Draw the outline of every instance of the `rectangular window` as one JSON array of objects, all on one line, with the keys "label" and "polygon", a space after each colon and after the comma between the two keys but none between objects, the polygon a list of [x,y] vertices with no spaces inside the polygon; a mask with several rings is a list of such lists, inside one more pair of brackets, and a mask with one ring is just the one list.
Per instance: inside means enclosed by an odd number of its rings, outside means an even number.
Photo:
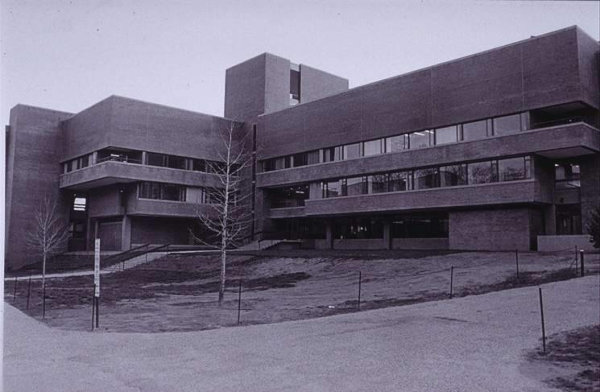
[{"label": "rectangular window", "polygon": [[457,164],[459,165],[442,166],[440,169],[440,186],[444,187],[451,186],[463,185],[467,184],[467,171],[466,164]]},{"label": "rectangular window", "polygon": [[397,152],[409,149],[409,136],[410,135],[406,134],[401,135],[389,137],[385,139],[385,153]]},{"label": "rectangular window", "polygon": [[204,192],[203,188],[199,187],[187,187],[186,189],[186,193],[185,200],[188,202],[193,203],[200,204],[205,202],[204,196]]},{"label": "rectangular window", "polygon": [[336,197],[341,195],[341,185],[339,180],[334,180],[336,181],[331,181],[323,182],[322,184],[323,194],[323,198],[327,198]]},{"label": "rectangular window", "polygon": [[345,160],[349,159],[358,158],[361,156],[361,143],[357,143],[353,144],[343,145],[343,159]]},{"label": "rectangular window", "polygon": [[467,141],[472,140],[479,140],[491,135],[491,127],[490,120],[483,120],[462,124],[461,140]]},{"label": "rectangular window", "polygon": [[275,159],[275,170],[279,170],[289,168],[291,167],[291,156],[287,156],[283,157],[280,157]]},{"label": "rectangular window", "polygon": [[428,169],[422,169],[414,171],[414,179],[415,189],[426,189],[439,187],[439,173],[437,168],[430,168]]},{"label": "rectangular window", "polygon": [[412,189],[411,183],[412,173],[407,171],[402,171],[400,172],[395,172],[389,173],[388,182],[388,191],[391,192],[404,191]]},{"label": "rectangular window", "polygon": [[310,164],[315,164],[320,163],[320,151],[318,150],[313,150],[315,151],[310,151],[306,153],[307,155],[307,164],[312,165]]},{"label": "rectangular window", "polygon": [[200,159],[192,159],[190,163],[191,163],[191,170],[195,171],[206,172],[206,164],[204,160]]},{"label": "rectangular window", "polygon": [[308,154],[306,153],[300,153],[298,154],[294,154],[293,157],[293,167],[299,167],[304,166],[308,164]]},{"label": "rectangular window", "polygon": [[495,161],[487,161],[483,162],[469,163],[468,166],[468,184],[478,184],[489,183],[497,181],[496,166]]},{"label": "rectangular window", "polygon": [[366,177],[350,177],[352,178],[342,179],[342,196],[350,196],[357,195],[366,194],[368,190],[368,185]]},{"label": "rectangular window", "polygon": [[381,219],[369,218],[342,218],[336,220],[333,226],[334,228],[334,238],[341,239],[360,239],[379,238],[383,238],[383,223]]},{"label": "rectangular window", "polygon": [[519,158],[503,159],[498,161],[498,168],[500,181],[509,181],[520,180],[530,178],[530,174],[528,169],[529,163],[529,157],[517,157]]},{"label": "rectangular window", "polygon": [[80,157],[81,162],[80,167],[83,168],[88,167],[89,165],[89,155],[86,155],[81,158]]},{"label": "rectangular window", "polygon": [[372,175],[368,177],[369,188],[368,193],[371,194],[387,192],[387,174],[378,174],[376,175]]},{"label": "rectangular window", "polygon": [[451,126],[435,129],[435,145],[439,145],[452,143],[456,143],[458,140],[458,127],[455,125]]},{"label": "rectangular window", "polygon": [[363,152],[364,150],[363,156],[369,156],[381,154],[383,151],[383,139],[376,139],[378,140],[374,140],[368,141],[363,143]]},{"label": "rectangular window", "polygon": [[521,130],[521,119],[519,114],[509,115],[510,116],[497,117],[493,119],[493,132],[495,136],[499,136],[516,133]]},{"label": "rectangular window", "polygon": [[425,131],[414,132],[409,134],[410,140],[410,148],[412,149],[425,148],[433,145],[433,131],[429,130],[423,130]]},{"label": "rectangular window", "polygon": [[154,166],[165,167],[166,165],[166,156],[162,154],[148,152],[146,155],[147,165]]},{"label": "rectangular window", "polygon": [[167,156],[167,167],[171,168],[180,169],[186,169],[186,158],[177,156],[173,156],[169,155],[171,156]]},{"label": "rectangular window", "polygon": [[342,146],[336,146],[338,147],[333,147],[327,148],[322,150],[323,154],[323,157],[322,162],[327,162],[338,161],[342,159]]}]

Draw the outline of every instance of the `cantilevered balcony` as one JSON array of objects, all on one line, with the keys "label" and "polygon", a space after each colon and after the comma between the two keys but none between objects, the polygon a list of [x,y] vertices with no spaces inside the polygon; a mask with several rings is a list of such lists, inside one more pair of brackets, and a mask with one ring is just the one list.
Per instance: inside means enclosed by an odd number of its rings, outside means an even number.
[{"label": "cantilevered balcony", "polygon": [[217,175],[201,172],[144,165],[138,164],[111,160],[94,165],[64,174],[60,175],[60,187],[64,189],[83,190],[119,183],[126,183],[142,181],[147,181],[171,183],[199,187],[216,187],[220,185]]},{"label": "cantilevered balcony", "polygon": [[319,181],[321,180],[362,175],[393,170],[399,170],[478,160],[496,157],[534,154],[553,159],[558,159],[588,155],[600,151],[600,131],[583,121],[569,124],[534,129],[502,136],[497,136],[476,140],[383,154],[340,161],[316,164],[261,173],[257,174],[257,186],[263,188]]},{"label": "cantilevered balcony", "polygon": [[304,207],[270,209],[269,217],[274,219],[309,216],[329,216],[362,213],[384,213],[417,211],[422,210],[462,208],[468,207],[510,205],[542,204],[552,202],[552,195],[539,189],[533,179],[517,181],[430,189],[398,192],[381,193],[375,194],[306,200]]}]

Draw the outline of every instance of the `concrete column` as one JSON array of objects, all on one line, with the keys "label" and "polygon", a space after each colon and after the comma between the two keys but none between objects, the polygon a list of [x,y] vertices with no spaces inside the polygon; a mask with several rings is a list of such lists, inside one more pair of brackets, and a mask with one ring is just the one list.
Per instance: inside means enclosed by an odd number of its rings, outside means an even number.
[{"label": "concrete column", "polygon": [[554,204],[553,204],[544,208],[545,233],[545,235],[556,235],[556,209]]},{"label": "concrete column", "polygon": [[92,154],[92,162],[89,164],[93,165],[97,164],[98,156],[98,154],[95,150]]},{"label": "concrete column", "polygon": [[142,151],[142,164],[145,165],[146,163],[147,152],[146,151]]},{"label": "concrete column", "polygon": [[127,250],[131,248],[131,218],[127,215],[123,215],[122,225],[121,246],[123,251]]},{"label": "concrete column", "polygon": [[383,230],[383,240],[385,249],[392,249],[391,227],[391,225],[389,219],[384,221]]},{"label": "concrete column", "polygon": [[331,220],[328,220],[326,223],[326,236],[327,246],[329,249],[333,249],[333,225]]}]

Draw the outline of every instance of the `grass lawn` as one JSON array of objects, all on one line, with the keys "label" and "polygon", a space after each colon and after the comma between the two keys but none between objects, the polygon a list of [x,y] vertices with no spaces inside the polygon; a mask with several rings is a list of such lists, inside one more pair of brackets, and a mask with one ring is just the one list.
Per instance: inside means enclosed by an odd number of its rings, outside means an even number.
[{"label": "grass lawn", "polygon": [[[231,256],[227,270],[228,282],[224,303],[220,308],[217,303],[219,260],[217,256],[171,255],[128,270],[102,276],[101,288],[100,327],[106,331],[139,332],[190,331],[237,325],[239,281],[242,281],[241,324],[258,324],[318,317],[358,311],[359,271],[361,275],[361,310],[449,298],[451,274],[450,270],[453,266],[453,296],[463,296],[576,277],[573,252],[547,254],[519,253],[520,274],[517,280],[515,254],[511,252],[474,252],[452,253],[447,252],[365,253],[343,254],[311,252],[300,254],[278,252],[257,257],[247,256]],[[47,280],[46,323],[51,326],[71,330],[88,330],[91,326],[92,276],[81,276]],[[5,283],[5,296],[10,303],[37,318],[41,318],[41,281],[32,281],[30,305],[27,311],[28,281],[22,277],[18,282],[14,301],[14,280]],[[586,257],[587,273],[598,273],[600,254]]]}]

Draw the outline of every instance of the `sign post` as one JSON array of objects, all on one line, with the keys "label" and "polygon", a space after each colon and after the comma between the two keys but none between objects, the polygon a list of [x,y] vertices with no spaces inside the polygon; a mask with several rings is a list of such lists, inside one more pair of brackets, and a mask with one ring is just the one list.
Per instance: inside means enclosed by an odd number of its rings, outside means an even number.
[{"label": "sign post", "polygon": [[96,315],[95,313],[96,328],[100,327],[99,326],[99,309],[100,287],[100,239],[96,238],[95,241],[94,266],[94,295],[93,302],[94,300]]}]

